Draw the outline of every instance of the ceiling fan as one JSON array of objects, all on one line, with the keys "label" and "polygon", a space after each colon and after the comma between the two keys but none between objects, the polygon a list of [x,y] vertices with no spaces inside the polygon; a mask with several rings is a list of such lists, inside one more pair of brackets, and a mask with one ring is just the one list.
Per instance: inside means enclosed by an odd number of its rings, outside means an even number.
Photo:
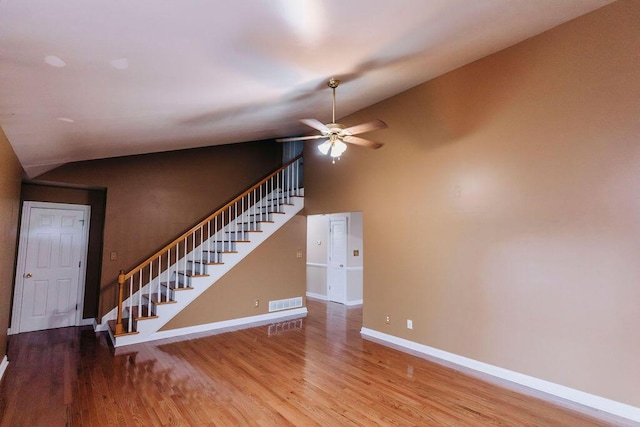
[{"label": "ceiling fan", "polygon": [[333,158],[333,162],[343,154],[347,147],[346,143],[363,146],[369,148],[377,149],[383,146],[382,143],[356,136],[355,135],[386,128],[387,124],[380,120],[376,120],[349,127],[336,123],[335,116],[335,91],[341,81],[333,78],[326,83],[333,90],[332,115],[332,123],[324,124],[315,119],[302,119],[299,121],[321,132],[321,135],[316,135],[276,139],[276,141],[281,142],[321,139],[328,139],[318,146],[319,151],[325,155],[329,155]]}]

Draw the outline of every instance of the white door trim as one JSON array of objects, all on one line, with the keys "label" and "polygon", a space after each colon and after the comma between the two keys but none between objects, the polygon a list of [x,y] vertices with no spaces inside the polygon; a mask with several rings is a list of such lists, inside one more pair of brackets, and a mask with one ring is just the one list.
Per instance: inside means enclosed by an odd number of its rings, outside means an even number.
[{"label": "white door trim", "polygon": [[86,205],[54,203],[47,202],[23,201],[19,241],[17,266],[14,281],[14,299],[12,307],[12,312],[10,334],[15,334],[20,333],[20,325],[24,279],[26,261],[29,221],[31,213],[31,209],[35,208],[83,211],[85,222],[83,227],[81,253],[81,258],[82,262],[79,274],[78,291],[78,309],[76,313],[75,325],[77,326],[81,324],[83,314],[86,272],[89,230],[90,220],[90,206]]}]

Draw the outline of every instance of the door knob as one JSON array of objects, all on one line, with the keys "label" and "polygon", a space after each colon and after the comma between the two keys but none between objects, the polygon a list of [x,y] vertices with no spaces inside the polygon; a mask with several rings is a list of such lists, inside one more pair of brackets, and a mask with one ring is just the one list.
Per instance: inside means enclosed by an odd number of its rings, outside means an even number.
[{"label": "door knob", "polygon": [[26,273],[24,276],[24,278],[31,278],[32,276],[32,274],[30,273]]}]

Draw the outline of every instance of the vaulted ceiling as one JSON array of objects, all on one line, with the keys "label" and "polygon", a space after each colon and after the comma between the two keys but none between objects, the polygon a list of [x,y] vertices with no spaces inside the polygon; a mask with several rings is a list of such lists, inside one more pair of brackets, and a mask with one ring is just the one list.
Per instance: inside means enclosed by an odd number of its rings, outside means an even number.
[{"label": "vaulted ceiling", "polygon": [[0,0],[0,124],[30,178],[66,162],[223,144],[301,134],[309,131],[296,120],[308,117],[331,121],[331,93],[325,84],[330,77],[340,78],[337,117],[347,115],[451,70],[505,48],[611,2],[607,0],[237,0],[231,1],[107,0]]}]

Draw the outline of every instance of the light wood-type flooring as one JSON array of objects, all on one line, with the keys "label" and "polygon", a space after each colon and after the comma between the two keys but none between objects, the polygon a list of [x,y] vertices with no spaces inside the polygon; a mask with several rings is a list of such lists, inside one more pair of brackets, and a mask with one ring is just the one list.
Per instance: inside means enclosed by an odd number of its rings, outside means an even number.
[{"label": "light wood-type flooring", "polygon": [[500,425],[507,426],[588,426],[609,425],[604,422],[491,384],[429,361],[360,338],[361,309],[308,300],[308,318],[187,340],[170,340],[133,346],[115,356],[104,334],[95,335],[91,328],[66,328],[11,336],[8,354],[10,363],[0,387],[0,426],[205,426],[209,425],[232,426],[256,425],[267,426],[373,426],[377,425],[432,426]]}]

